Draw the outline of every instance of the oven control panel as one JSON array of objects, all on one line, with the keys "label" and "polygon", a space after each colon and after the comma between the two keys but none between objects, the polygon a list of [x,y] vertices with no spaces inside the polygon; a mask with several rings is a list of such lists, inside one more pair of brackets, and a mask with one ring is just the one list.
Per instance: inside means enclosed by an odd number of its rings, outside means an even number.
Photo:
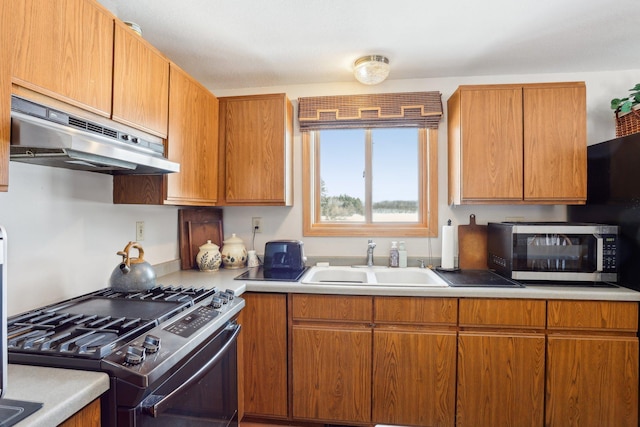
[{"label": "oven control panel", "polygon": [[167,331],[182,337],[187,338],[216,317],[220,313],[210,305],[198,307],[195,311],[191,312],[172,324],[164,328]]},{"label": "oven control panel", "polygon": [[195,306],[184,311],[179,315],[166,321],[124,345],[102,360],[102,366],[105,370],[138,386],[142,386],[161,377],[170,370],[177,363],[192,352],[211,340],[231,321],[236,318],[245,305],[243,299],[234,295],[233,291],[228,290],[222,292],[218,291],[213,295]]}]

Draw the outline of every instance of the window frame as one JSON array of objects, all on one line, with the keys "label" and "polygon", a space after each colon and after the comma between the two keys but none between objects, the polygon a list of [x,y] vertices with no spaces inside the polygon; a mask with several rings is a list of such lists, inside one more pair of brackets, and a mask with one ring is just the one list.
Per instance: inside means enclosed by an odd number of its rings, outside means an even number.
[{"label": "window frame", "polygon": [[301,132],[302,136],[303,174],[303,236],[348,237],[370,236],[375,237],[395,236],[412,237],[437,237],[438,211],[438,165],[437,158],[438,136],[438,129],[432,128],[419,128],[418,136],[419,152],[419,176],[420,182],[419,219],[417,223],[325,223],[316,221],[320,216],[319,147],[315,140],[316,130],[305,130]]}]

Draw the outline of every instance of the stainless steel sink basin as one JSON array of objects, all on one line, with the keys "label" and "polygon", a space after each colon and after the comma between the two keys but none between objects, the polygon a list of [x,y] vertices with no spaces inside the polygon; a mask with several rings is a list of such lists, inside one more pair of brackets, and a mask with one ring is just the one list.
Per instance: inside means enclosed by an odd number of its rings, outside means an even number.
[{"label": "stainless steel sink basin", "polygon": [[400,269],[383,267],[357,267],[329,266],[331,267],[312,267],[301,279],[301,284],[332,285],[352,285],[422,287],[448,287],[447,283],[431,270],[418,268],[404,268]]}]

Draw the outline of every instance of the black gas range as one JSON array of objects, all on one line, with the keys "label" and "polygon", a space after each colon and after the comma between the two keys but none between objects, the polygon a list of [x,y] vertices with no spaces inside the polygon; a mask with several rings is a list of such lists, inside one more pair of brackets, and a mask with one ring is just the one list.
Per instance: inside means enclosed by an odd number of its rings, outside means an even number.
[{"label": "black gas range", "polygon": [[[102,425],[124,426],[193,425],[226,426],[237,423],[236,358],[236,339],[240,329],[236,319],[244,304],[244,299],[235,296],[233,291],[201,288],[159,286],[145,292],[118,292],[108,288],[8,318],[8,361],[14,363],[106,372],[110,377],[110,390],[102,399]],[[200,406],[193,407],[192,395],[199,395]]]}]

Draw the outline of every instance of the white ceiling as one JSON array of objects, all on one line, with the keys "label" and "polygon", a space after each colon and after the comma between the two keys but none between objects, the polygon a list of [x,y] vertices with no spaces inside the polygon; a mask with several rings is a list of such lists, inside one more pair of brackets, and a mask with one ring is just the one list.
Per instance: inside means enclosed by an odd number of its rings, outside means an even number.
[{"label": "white ceiling", "polygon": [[353,81],[352,62],[361,55],[378,54],[388,56],[391,66],[390,79],[398,79],[626,70],[640,69],[640,0],[345,0],[99,0],[121,19],[139,24],[146,39],[211,90]]}]

